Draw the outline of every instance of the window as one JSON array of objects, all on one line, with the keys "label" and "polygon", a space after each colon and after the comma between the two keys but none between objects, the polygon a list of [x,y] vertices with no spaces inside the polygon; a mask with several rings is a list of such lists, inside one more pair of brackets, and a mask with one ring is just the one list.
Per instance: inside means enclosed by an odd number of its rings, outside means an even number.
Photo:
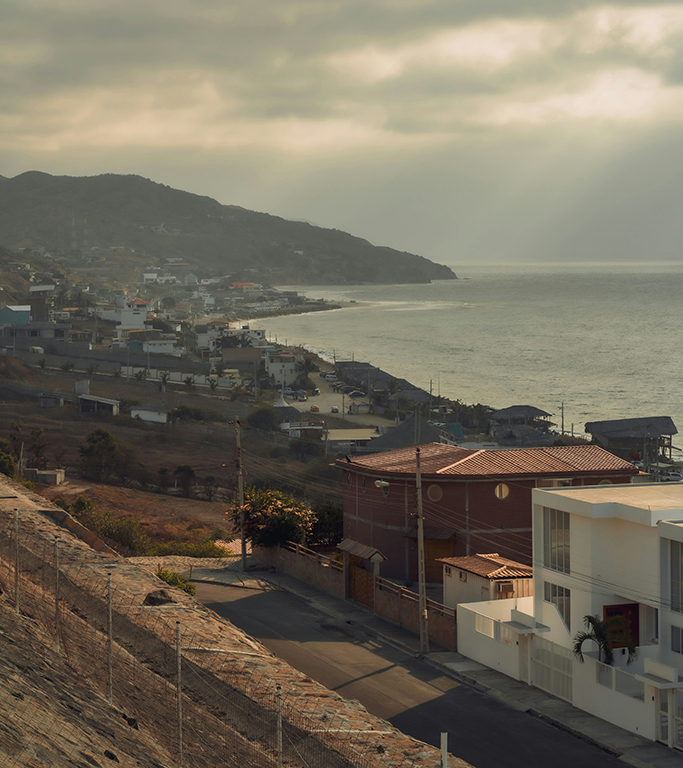
[{"label": "window", "polygon": [[570,590],[566,588],[548,582],[544,582],[544,600],[554,604],[557,608],[562,618],[564,623],[568,630],[570,629]]},{"label": "window", "polygon": [[502,500],[507,499],[510,493],[510,487],[504,483],[500,483],[496,485],[494,491],[495,495],[498,499]]},{"label": "window", "polygon": [[348,487],[351,487],[352,485],[352,477],[351,473],[346,472],[346,479]]},{"label": "window", "polygon": [[544,566],[553,570],[565,573],[570,573],[570,547],[569,514],[566,512],[544,507],[543,512],[543,554]]},{"label": "window", "polygon": [[446,565],[445,568],[445,572],[446,576],[451,577],[452,575],[452,571],[450,566]]},{"label": "window", "polygon": [[361,481],[361,489],[364,494],[366,491],[366,479],[364,476]]},{"label": "window", "polygon": [[443,493],[442,488],[438,485],[430,485],[427,491],[427,495],[430,501],[434,502],[438,502],[442,499]]},{"label": "window", "polygon": [[671,650],[676,653],[683,654],[683,631],[680,627],[672,626],[671,629]]},{"label": "window", "polygon": [[459,580],[462,582],[467,582],[467,573],[462,571],[460,571],[459,574]]},{"label": "window", "polygon": [[670,541],[670,565],[671,587],[671,610],[679,613],[683,613],[683,596],[682,592],[683,576],[683,546],[680,542]]}]

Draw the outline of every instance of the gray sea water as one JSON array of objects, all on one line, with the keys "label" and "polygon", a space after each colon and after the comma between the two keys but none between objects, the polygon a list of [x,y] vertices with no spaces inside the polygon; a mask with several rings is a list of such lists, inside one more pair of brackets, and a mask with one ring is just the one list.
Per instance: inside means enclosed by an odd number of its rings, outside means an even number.
[{"label": "gray sea water", "polygon": [[584,265],[460,267],[455,270],[460,279],[424,285],[405,285],[296,288],[311,298],[344,299],[369,305],[333,311],[264,320],[269,337],[305,346],[329,358],[365,360],[437,394],[469,403],[483,403],[498,408],[516,404],[532,404],[555,415],[554,421],[560,424],[560,405],[564,403],[565,428],[582,434],[586,421],[669,414],[683,433],[683,265]]}]

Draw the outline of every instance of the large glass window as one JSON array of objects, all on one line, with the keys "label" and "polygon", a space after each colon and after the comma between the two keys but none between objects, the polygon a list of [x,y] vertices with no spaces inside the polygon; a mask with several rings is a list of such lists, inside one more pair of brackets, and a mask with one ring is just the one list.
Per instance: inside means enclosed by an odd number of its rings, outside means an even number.
[{"label": "large glass window", "polygon": [[548,582],[544,582],[544,600],[554,604],[557,608],[568,630],[570,629],[570,590],[566,588]]},{"label": "large glass window", "polygon": [[543,511],[543,525],[544,567],[566,573],[570,573],[570,554],[569,513],[545,507]]},{"label": "large glass window", "polygon": [[670,570],[671,592],[671,610],[679,613],[683,612],[683,546],[680,541],[670,541]]}]

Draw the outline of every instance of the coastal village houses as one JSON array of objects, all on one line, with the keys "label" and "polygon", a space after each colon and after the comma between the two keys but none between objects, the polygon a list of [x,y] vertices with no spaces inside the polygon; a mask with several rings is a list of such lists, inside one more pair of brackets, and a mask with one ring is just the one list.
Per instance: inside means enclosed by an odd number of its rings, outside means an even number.
[{"label": "coastal village houses", "polygon": [[[559,697],[588,712],[632,732],[683,751],[683,483],[652,483],[644,484],[562,488],[533,490],[533,597],[459,604],[457,614],[459,651],[474,660]],[[616,629],[627,635],[637,648],[637,657],[630,662],[625,642],[611,642],[615,660],[608,666],[593,640],[582,643],[582,659],[572,651],[577,633],[585,630],[585,616],[598,620],[615,619]]]},{"label": "coastal village houses", "polygon": [[[629,483],[639,469],[596,445],[561,446],[499,450],[474,450],[436,443],[421,445],[421,470],[424,522],[426,577],[429,582],[442,582],[442,564],[438,558],[495,552],[504,557],[527,564],[531,563],[531,494],[534,488]],[[336,463],[343,471],[344,537],[378,549],[388,558],[382,565],[382,577],[416,581],[417,576],[416,471],[416,448],[410,447],[376,454],[338,459]]]}]

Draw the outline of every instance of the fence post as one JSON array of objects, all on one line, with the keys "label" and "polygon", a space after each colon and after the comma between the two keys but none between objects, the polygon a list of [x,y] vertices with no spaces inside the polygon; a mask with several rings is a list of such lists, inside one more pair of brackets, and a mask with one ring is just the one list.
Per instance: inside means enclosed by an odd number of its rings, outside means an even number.
[{"label": "fence post", "polygon": [[182,671],[180,633],[180,622],[176,622],[176,646],[177,668],[177,709],[178,731],[178,767],[182,768],[183,760],[183,744],[182,721],[182,684],[181,675]]},{"label": "fence post", "polygon": [[441,732],[441,768],[447,768],[448,758],[448,732]]},{"label": "fence post", "polygon": [[14,508],[14,523],[15,545],[15,612],[18,616],[20,612],[19,603],[19,530],[18,509]]},{"label": "fence post", "polygon": [[59,553],[58,548],[59,542],[56,538],[55,543],[55,619],[56,641],[56,653],[60,654],[60,628],[59,605],[60,594],[59,593]]},{"label": "fence post", "polygon": [[110,706],[112,706],[113,700],[113,632],[112,609],[112,595],[111,572],[108,575],[108,594],[107,598],[108,606],[108,701]]},{"label": "fence post", "polygon": [[276,687],[277,713],[277,768],[282,768],[283,761],[282,748],[283,739],[282,738],[282,711],[281,688],[279,683]]}]

